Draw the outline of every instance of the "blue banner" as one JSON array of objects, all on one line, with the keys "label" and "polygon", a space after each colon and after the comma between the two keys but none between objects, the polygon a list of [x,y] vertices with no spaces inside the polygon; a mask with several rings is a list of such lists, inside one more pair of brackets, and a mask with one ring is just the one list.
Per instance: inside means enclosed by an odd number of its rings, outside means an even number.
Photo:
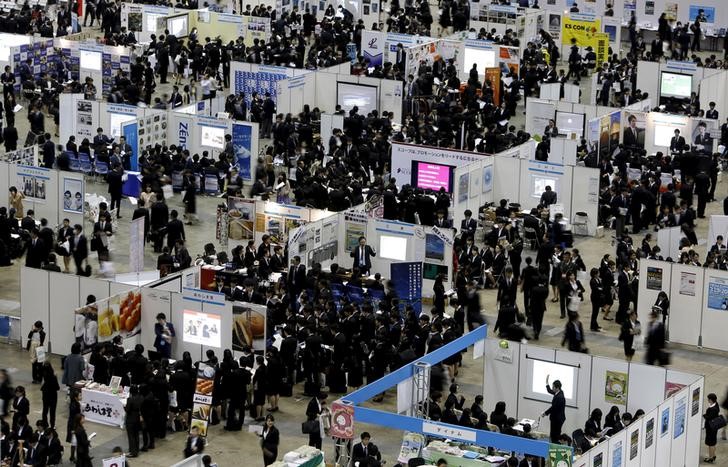
[{"label": "blue banner", "polygon": [[239,174],[244,180],[252,180],[251,166],[252,136],[252,127],[248,125],[233,123],[232,128],[232,142],[234,150],[234,164],[238,166]]},{"label": "blue banner", "polygon": [[394,283],[394,289],[399,299],[400,307],[400,314],[403,314],[404,310],[407,305],[411,305],[415,311],[418,318],[422,310],[422,287],[423,283],[422,274],[422,262],[399,262],[391,264],[390,269],[391,278]]},{"label": "blue banner", "polygon": [[139,171],[138,164],[139,153],[138,142],[138,125],[135,119],[135,121],[122,124],[122,133],[125,138],[127,143],[132,147],[132,155],[130,158],[130,171]]}]

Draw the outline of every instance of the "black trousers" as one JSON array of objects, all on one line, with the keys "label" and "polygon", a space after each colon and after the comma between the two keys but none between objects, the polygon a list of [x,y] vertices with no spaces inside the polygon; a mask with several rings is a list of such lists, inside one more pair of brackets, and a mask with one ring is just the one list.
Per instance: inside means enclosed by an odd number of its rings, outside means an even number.
[{"label": "black trousers", "polygon": [[116,207],[117,211],[116,216],[117,214],[117,219],[118,218],[120,214],[121,196],[115,197],[117,196],[112,196],[111,199],[111,203],[109,207],[109,211],[111,211]]},{"label": "black trousers", "polygon": [[551,421],[550,426],[550,441],[553,443],[558,443],[560,437],[563,424],[563,422],[557,422]]},{"label": "black trousers", "polygon": [[243,424],[244,420],[244,399],[235,400],[231,398],[228,402],[227,413],[227,419],[225,429],[227,430],[236,431],[240,430]]},{"label": "black trousers", "polygon": [[128,452],[132,455],[138,455],[139,451],[139,438],[142,427],[140,422],[126,422],[126,428],[127,434],[129,447]]},{"label": "black trousers", "polygon": [[153,449],[155,446],[155,438],[153,421],[143,423],[142,432],[143,448],[149,448]]},{"label": "black trousers", "polygon": [[592,308],[590,326],[590,330],[594,331],[599,329],[598,321],[597,321],[599,313],[599,311],[601,307],[598,303],[592,302]]},{"label": "black trousers", "polygon": [[83,267],[82,265],[85,258],[81,258],[77,256],[74,255],[74,260],[76,267],[76,274],[78,275],[82,275],[84,274]]},{"label": "black trousers", "polygon": [[42,401],[42,420],[47,423],[49,423],[49,427],[55,427],[57,402],[58,396],[56,391],[55,393],[43,394]]}]

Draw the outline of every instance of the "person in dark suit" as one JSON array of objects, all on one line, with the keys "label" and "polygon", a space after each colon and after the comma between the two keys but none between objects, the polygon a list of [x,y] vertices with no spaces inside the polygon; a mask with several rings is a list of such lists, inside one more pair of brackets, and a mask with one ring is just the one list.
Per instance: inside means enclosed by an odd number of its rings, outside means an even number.
[{"label": "person in dark suit", "polygon": [[177,240],[185,240],[185,236],[184,225],[178,218],[178,212],[175,210],[170,210],[170,219],[166,226],[167,241],[167,245],[171,250],[175,247]]},{"label": "person in dark suit", "polygon": [[125,420],[127,434],[129,447],[127,457],[137,457],[139,453],[139,439],[142,429],[141,410],[144,399],[140,393],[138,386],[132,385],[130,389],[130,395],[125,406],[126,415]]},{"label": "person in dark suit", "polygon": [[561,433],[562,427],[566,419],[565,412],[565,398],[562,389],[562,385],[559,380],[555,380],[552,385],[549,385],[549,376],[546,377],[546,389],[549,394],[552,394],[552,400],[551,407],[544,412],[543,412],[542,416],[549,415],[550,427],[550,439],[552,443],[558,443]]},{"label": "person in dark suit", "polygon": [[290,301],[292,305],[300,292],[306,285],[306,267],[301,262],[300,256],[294,256],[292,264],[289,269],[287,279],[288,290],[289,290],[291,297]]},{"label": "person in dark suit", "polygon": [[513,276],[513,270],[511,266],[507,266],[504,271],[506,272],[498,279],[498,285],[497,300],[500,304],[501,307],[506,306],[511,306],[516,303],[518,282]]},{"label": "person in dark suit", "polygon": [[39,230],[35,227],[31,232],[31,238],[26,255],[26,267],[40,268],[42,264],[47,258],[47,250],[39,236]]},{"label": "person in dark suit", "polygon": [[366,244],[366,238],[362,235],[359,239],[359,246],[351,251],[350,255],[354,260],[353,265],[353,269],[358,269],[362,275],[369,275],[371,267],[371,257],[377,256],[375,252],[370,246]]},{"label": "person in dark suit", "polygon": [[714,463],[716,458],[717,433],[717,429],[712,428],[711,423],[712,420],[720,416],[720,408],[717,402],[717,395],[711,392],[707,397],[708,403],[705,413],[703,417],[705,421],[704,426],[706,432],[705,437],[705,444],[708,448],[708,456],[703,459],[704,462],[709,463]]},{"label": "person in dark suit", "polygon": [[633,309],[622,324],[620,333],[619,340],[623,341],[625,357],[628,362],[631,361],[635,352],[634,343],[635,336],[641,335],[641,325],[637,317],[637,312]]},{"label": "person in dark suit", "polygon": [[709,109],[706,111],[705,116],[708,119],[713,119],[718,120],[719,118],[719,112],[715,109],[716,103],[711,101],[710,103],[709,101]]},{"label": "person in dark suit", "polygon": [[148,237],[150,225],[150,219],[149,210],[145,206],[145,202],[141,197],[138,202],[137,208],[133,211],[132,220],[140,218],[144,218],[144,242],[146,243]]},{"label": "person in dark suit", "polygon": [[445,214],[447,213],[443,210],[439,210],[438,209],[436,218],[434,221],[434,226],[438,227],[439,228],[452,228],[452,220],[446,218]]},{"label": "person in dark suit", "polygon": [[569,321],[565,326],[564,334],[561,345],[564,346],[568,341],[568,350],[575,352],[585,352],[586,350],[584,342],[584,333],[582,324],[579,319],[579,314],[576,312],[569,314]]},{"label": "person in dark suit", "polygon": [[703,147],[696,150],[700,153],[709,155],[712,154],[712,139],[710,135],[706,132],[707,128],[705,122],[700,122],[698,125],[698,133],[695,137],[694,142],[695,147],[699,145]]},{"label": "person in dark suit", "polygon": [[598,324],[598,315],[605,303],[605,294],[608,293],[609,285],[603,285],[598,268],[592,268],[590,272],[590,289],[591,291],[590,298],[592,309],[590,324],[590,329],[597,332],[601,330],[601,328]]},{"label": "person in dark suit", "polygon": [[82,233],[83,227],[79,224],[74,224],[74,232],[73,236],[69,238],[69,243],[76,267],[76,275],[84,275],[83,267],[83,263],[86,259],[88,255],[88,243],[86,238]]},{"label": "person in dark suit", "polygon": [[121,219],[120,212],[120,207],[122,195],[122,190],[123,184],[122,179],[123,173],[123,169],[119,164],[111,169],[107,174],[108,190],[111,200],[110,210],[114,210],[116,207],[116,217]]},{"label": "person in dark suit", "polygon": [[274,253],[271,259],[271,270],[274,272],[282,272],[286,270],[285,259],[283,255],[283,248],[279,245],[274,247]]},{"label": "person in dark suit", "polygon": [[188,438],[187,438],[184,450],[184,454],[185,458],[198,454],[203,453],[205,445],[204,439],[200,436],[198,427],[194,426],[190,430]]},{"label": "person in dark suit", "polygon": [[477,223],[475,219],[472,219],[472,210],[465,210],[464,214],[465,218],[461,221],[461,225],[460,230],[464,237],[474,235],[477,228]]},{"label": "person in dark suit", "polygon": [[547,185],[544,192],[542,194],[540,200],[540,204],[541,204],[547,207],[553,204],[557,203],[558,196],[556,192],[552,188],[550,185]]},{"label": "person in dark suit", "polygon": [[363,463],[360,465],[369,465],[364,461],[368,461],[371,457],[378,461],[381,461],[381,454],[377,446],[372,443],[370,434],[367,432],[362,432],[360,436],[361,442],[354,445],[352,451],[352,464],[358,462]]},{"label": "person in dark suit", "polygon": [[154,346],[158,353],[159,353],[165,358],[170,358],[171,352],[171,343],[176,334],[172,323],[168,323],[166,320],[166,316],[163,312],[156,315],[157,322],[155,324],[155,337]]},{"label": "person in dark suit", "polygon": [[603,413],[599,408],[595,408],[597,409],[592,410],[591,414],[589,418],[585,424],[584,433],[587,437],[592,438],[599,438],[599,435],[602,430],[601,422]]},{"label": "person in dark suit", "polygon": [[53,168],[55,161],[55,144],[52,140],[49,133],[46,133],[44,137],[44,142],[41,148],[43,156],[43,167],[48,168]]},{"label": "person in dark suit", "polygon": [[670,146],[670,152],[676,152],[682,154],[684,150],[686,143],[684,137],[680,136],[680,132],[679,128],[674,130],[674,135],[671,139]]},{"label": "person in dark suit", "polygon": [[267,466],[275,462],[277,457],[280,440],[279,430],[274,425],[275,420],[272,414],[268,414],[265,420],[265,424],[261,435],[262,439],[261,445],[264,459],[264,465]]},{"label": "person in dark suit", "polygon": [[628,127],[624,129],[623,136],[623,143],[625,147],[643,147],[644,143],[640,144],[638,136],[641,130],[636,127],[637,120],[634,115],[629,115],[628,120]]},{"label": "person in dark suit", "polygon": [[656,308],[659,308],[659,311],[662,315],[662,322],[664,326],[666,322],[666,319],[669,315],[670,301],[667,295],[664,291],[660,291],[656,300],[652,308],[657,312]]},{"label": "person in dark suit", "polygon": [[660,365],[662,364],[665,345],[665,328],[662,322],[658,321],[658,314],[656,311],[652,311],[649,316],[650,321],[649,321],[645,343],[646,348],[645,361],[648,365],[654,365],[656,361]]}]

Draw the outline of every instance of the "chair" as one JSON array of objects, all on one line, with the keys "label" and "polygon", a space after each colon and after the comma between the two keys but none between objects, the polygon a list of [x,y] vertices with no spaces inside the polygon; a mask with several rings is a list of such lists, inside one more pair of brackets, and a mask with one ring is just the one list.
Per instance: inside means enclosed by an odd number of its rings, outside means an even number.
[{"label": "chair", "polygon": [[100,161],[96,161],[95,166],[94,172],[94,176],[100,175],[103,176],[107,175],[109,171],[108,163]]},{"label": "chair", "polygon": [[94,171],[91,163],[90,160],[88,161],[79,161],[80,171],[86,175],[92,175]]},{"label": "chair", "polygon": [[90,155],[85,153],[79,153],[78,156],[78,158],[81,163],[86,162],[91,162]]},{"label": "chair", "polygon": [[81,169],[79,160],[71,154],[69,158],[69,167],[71,171],[79,172]]},{"label": "chair", "polygon": [[[574,235],[578,235],[589,236],[589,220],[587,212],[576,212],[572,224],[572,231]],[[578,231],[584,232],[579,234]]]}]

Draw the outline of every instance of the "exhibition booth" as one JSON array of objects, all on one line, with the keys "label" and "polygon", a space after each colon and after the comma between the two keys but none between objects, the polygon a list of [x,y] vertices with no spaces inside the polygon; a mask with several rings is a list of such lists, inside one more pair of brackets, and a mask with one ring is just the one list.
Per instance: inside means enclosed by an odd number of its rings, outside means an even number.
[{"label": "exhibition booth", "polygon": [[415,187],[437,190],[444,186],[446,191],[453,194],[452,218],[456,227],[464,218],[464,210],[469,209],[475,213],[486,203],[496,203],[503,198],[520,205],[522,210],[529,211],[538,205],[545,186],[549,185],[557,193],[559,206],[567,220],[571,220],[578,211],[588,213],[588,235],[596,234],[599,187],[599,170],[580,166],[549,162],[541,162],[533,159],[534,141],[529,142],[498,154],[488,155],[480,153],[398,143],[392,144],[392,173],[398,185],[410,184]]},{"label": "exhibition booth", "polygon": [[640,316],[645,317],[650,311],[660,291],[665,291],[670,301],[670,307],[666,325],[670,342],[697,346],[724,351],[728,350],[728,344],[725,339],[724,326],[728,325],[728,271],[654,260],[642,259],[640,263],[640,272],[638,311]]},{"label": "exhibition booth", "polygon": [[383,31],[374,31],[366,29],[361,31],[361,39],[360,41],[361,49],[360,53],[364,59],[368,59],[370,67],[380,66],[388,62],[393,64],[397,64],[397,48],[398,44],[402,44],[405,49],[418,44],[435,40],[431,37]]}]

